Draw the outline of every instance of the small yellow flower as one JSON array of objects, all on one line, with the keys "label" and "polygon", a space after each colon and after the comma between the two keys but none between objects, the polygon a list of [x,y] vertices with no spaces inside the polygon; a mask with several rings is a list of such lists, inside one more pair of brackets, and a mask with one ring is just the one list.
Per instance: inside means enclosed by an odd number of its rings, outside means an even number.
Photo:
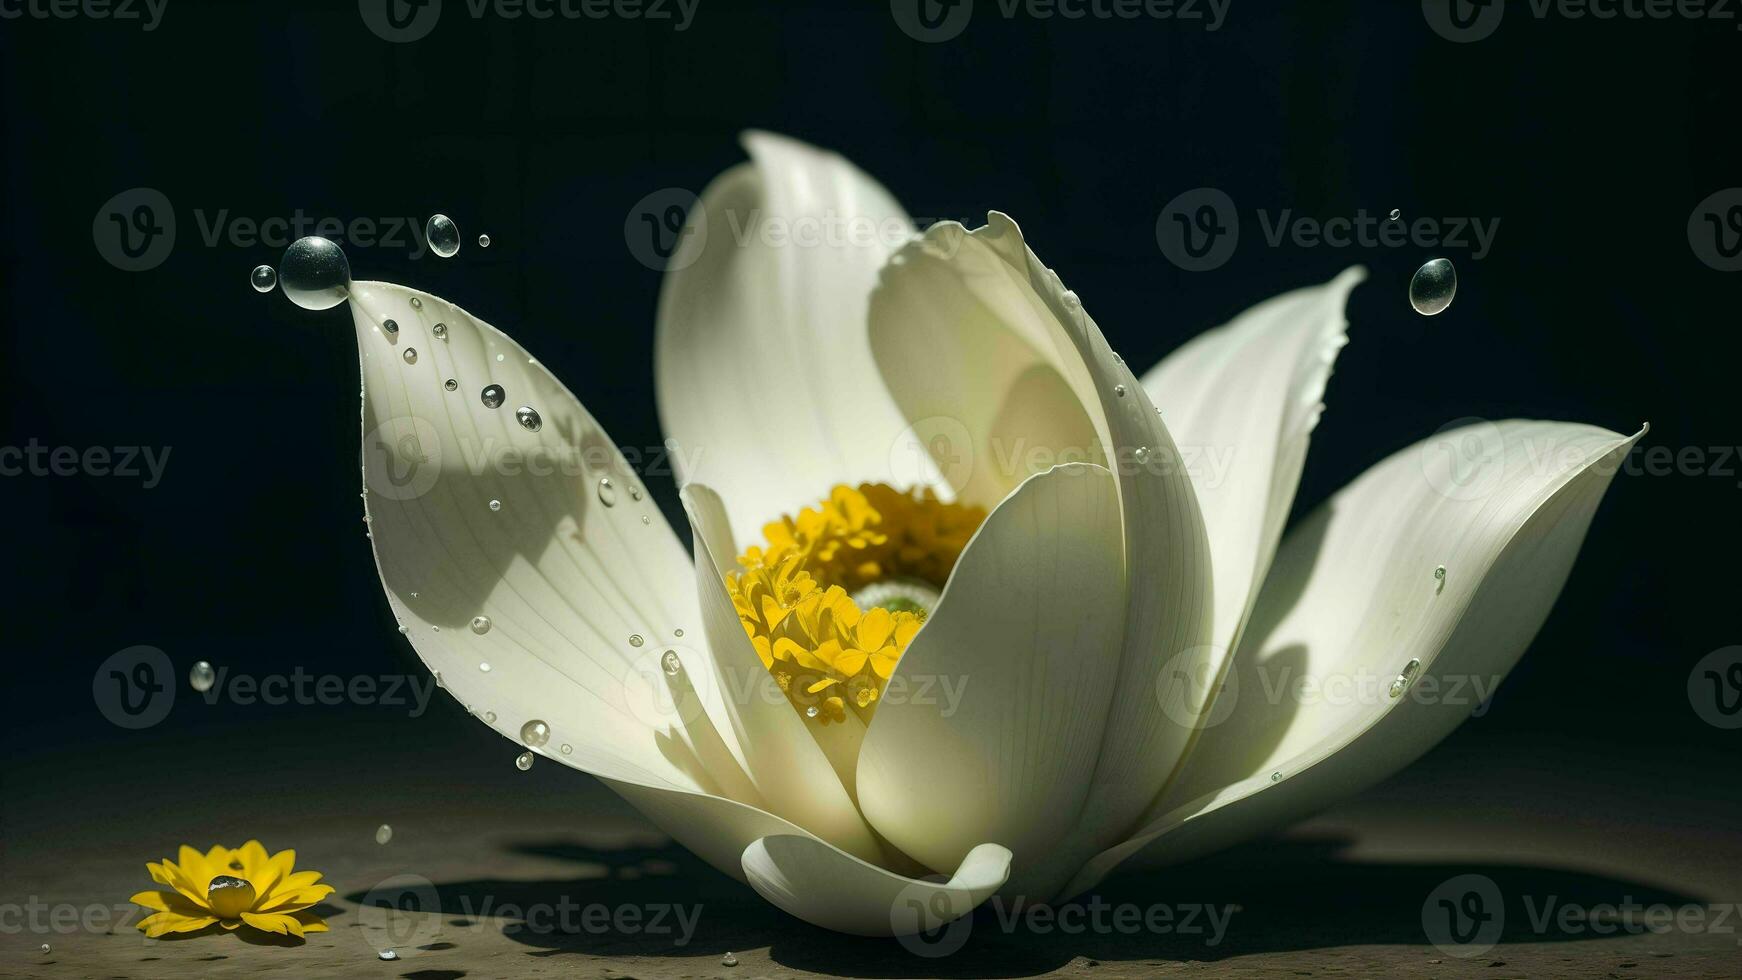
[{"label": "small yellow flower", "polygon": [[217,924],[230,931],[246,925],[260,931],[303,938],[308,933],[328,931],[326,923],[308,909],[334,892],[333,887],[318,883],[322,874],[312,871],[294,872],[295,851],[285,850],[269,856],[261,843],[252,839],[237,850],[216,845],[204,854],[183,844],[176,862],[146,863],[153,880],[172,890],[142,891],[129,900],[155,913],[136,924],[150,938],[197,931]]}]

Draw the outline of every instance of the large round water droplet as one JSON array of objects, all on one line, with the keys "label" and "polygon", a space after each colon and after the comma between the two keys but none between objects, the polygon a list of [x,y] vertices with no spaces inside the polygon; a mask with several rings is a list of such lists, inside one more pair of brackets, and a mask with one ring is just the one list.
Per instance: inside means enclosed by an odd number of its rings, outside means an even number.
[{"label": "large round water droplet", "polygon": [[480,615],[473,618],[471,622],[471,629],[475,634],[482,635],[489,632],[493,624],[488,616]]},{"label": "large round water droplet", "polygon": [[391,840],[393,833],[391,826],[387,824],[382,824],[378,828],[375,834],[375,840],[378,845],[386,845]]},{"label": "large round water droplet", "polygon": [[487,408],[494,409],[498,408],[505,402],[505,392],[501,385],[491,384],[482,389],[480,396],[482,404]]},{"label": "large round water droplet", "polygon": [[1412,277],[1409,288],[1410,303],[1417,312],[1425,316],[1432,316],[1444,311],[1451,305],[1457,291],[1457,276],[1452,262],[1445,258],[1435,258],[1421,266]]},{"label": "large round water droplet", "polygon": [[516,767],[522,771],[527,771],[532,767],[534,758],[533,753],[529,752],[523,752],[516,758],[515,763]]},{"label": "large round water droplet", "polygon": [[538,719],[533,719],[526,722],[522,727],[520,732],[521,740],[530,747],[535,748],[542,747],[548,742],[550,735],[550,730],[547,723]]},{"label": "large round water droplet", "polygon": [[250,273],[250,283],[257,292],[264,293],[272,291],[277,284],[278,279],[276,270],[269,265],[262,264],[255,267]]},{"label": "large round water droplet", "polygon": [[389,318],[382,321],[381,328],[384,332],[391,336],[396,336],[400,329],[398,323],[393,319]]},{"label": "large round water droplet", "polygon": [[457,390],[459,385],[456,379],[452,379],[450,378],[444,382],[444,389],[450,392]]},{"label": "large round water droplet", "polygon": [[418,354],[415,348],[408,347],[403,351],[402,356],[405,363],[410,364],[415,364],[418,358]]},{"label": "large round water droplet", "polygon": [[213,667],[207,662],[202,660],[194,664],[189,673],[189,684],[195,691],[203,693],[209,691],[215,683],[215,673]]},{"label": "large round water droplet", "polygon": [[460,234],[456,224],[444,214],[436,214],[427,219],[425,233],[430,249],[440,257],[447,258],[456,254],[461,245]]},{"label": "large round water droplet", "polygon": [[530,431],[539,431],[542,427],[542,418],[536,410],[530,407],[523,406],[517,410],[516,415],[517,420],[522,427]]},{"label": "large round water droplet", "polygon": [[293,302],[307,310],[325,310],[343,303],[348,298],[351,275],[347,258],[338,245],[326,238],[309,236],[297,240],[286,249],[279,263],[279,279],[285,295]]}]

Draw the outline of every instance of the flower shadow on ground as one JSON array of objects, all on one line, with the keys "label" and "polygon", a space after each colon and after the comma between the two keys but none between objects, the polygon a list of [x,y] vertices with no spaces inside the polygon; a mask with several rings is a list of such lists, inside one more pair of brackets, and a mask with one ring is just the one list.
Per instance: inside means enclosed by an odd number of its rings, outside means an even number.
[{"label": "flower shadow on ground", "polygon": [[[1093,895],[1104,906],[1138,908],[1235,907],[1220,942],[1178,932],[1033,930],[1007,905],[1001,912],[990,903],[977,910],[965,941],[951,956],[919,957],[895,940],[848,937],[818,929],[781,914],[741,885],[673,845],[606,850],[560,840],[513,845],[514,853],[573,862],[591,877],[527,881],[481,880],[437,882],[446,929],[487,927],[475,918],[488,908],[599,904],[609,907],[702,906],[693,936],[681,946],[670,933],[536,929],[513,919],[501,931],[539,958],[578,953],[598,956],[709,957],[767,947],[775,964],[830,975],[862,977],[1021,977],[1047,973],[1079,957],[1111,963],[1133,960],[1214,961],[1257,954],[1375,945],[1428,946],[1421,920],[1422,903],[1440,884],[1457,875],[1478,874],[1492,879],[1511,904],[1520,896],[1554,896],[1560,904],[1589,907],[1626,901],[1676,906],[1703,901],[1642,882],[1571,870],[1515,864],[1353,861],[1339,855],[1353,842],[1345,837],[1297,837],[1256,842],[1178,867],[1117,874]],[[1604,939],[1590,930],[1576,935],[1551,929],[1539,935],[1522,912],[1507,915],[1501,943]]]}]

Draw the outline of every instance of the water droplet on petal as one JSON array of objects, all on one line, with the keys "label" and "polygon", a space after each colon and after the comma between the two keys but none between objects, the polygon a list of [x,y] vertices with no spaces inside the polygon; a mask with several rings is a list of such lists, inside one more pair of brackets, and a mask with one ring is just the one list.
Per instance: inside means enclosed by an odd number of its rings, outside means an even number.
[{"label": "water droplet on petal", "polygon": [[601,503],[608,507],[614,506],[616,502],[616,491],[612,482],[608,477],[600,479],[597,489],[598,497]]},{"label": "water droplet on petal", "polygon": [[489,662],[479,662],[479,671],[483,673],[488,673],[493,669]]},{"label": "water droplet on petal", "polygon": [[414,296],[410,298],[409,303],[414,310],[421,310],[423,306],[423,303],[420,297]]},{"label": "water droplet on petal", "polygon": [[636,486],[631,486],[629,489],[629,494],[632,500],[638,502],[643,499],[643,494],[640,488]]},{"label": "water droplet on petal", "polygon": [[432,334],[436,339],[441,340],[447,339],[448,333],[448,329],[445,323],[439,322],[432,326]]},{"label": "water droplet on petal", "polygon": [[276,287],[278,279],[276,270],[270,265],[263,264],[255,267],[250,273],[250,283],[257,292],[264,293],[270,292]]},{"label": "water droplet on petal", "polygon": [[207,662],[202,660],[194,664],[190,670],[189,677],[190,686],[196,691],[203,693],[209,691],[215,683],[215,673],[213,667]]},{"label": "water droplet on petal", "polygon": [[401,624],[398,628],[398,632],[403,635],[409,633],[409,628]]},{"label": "water droplet on petal", "polygon": [[487,408],[492,409],[498,408],[505,402],[505,392],[501,385],[491,384],[482,389],[480,396],[482,404]]},{"label": "water droplet on petal", "polygon": [[502,504],[500,500],[496,499],[489,500],[489,509],[494,512],[499,512],[502,508]]},{"label": "water droplet on petal", "polygon": [[430,249],[440,257],[447,258],[454,256],[461,246],[460,234],[456,225],[449,217],[438,213],[427,219],[425,233]]},{"label": "water droplet on petal", "polygon": [[402,357],[406,364],[415,364],[418,358],[418,354],[415,348],[408,348],[403,351]]},{"label": "water droplet on petal", "polygon": [[492,724],[497,720],[497,716],[495,712],[491,711],[486,711],[483,717],[487,723]]},{"label": "water droplet on petal", "polygon": [[662,666],[666,674],[670,676],[675,676],[681,672],[683,668],[680,656],[673,650],[667,650],[662,657]]},{"label": "water droplet on petal", "polygon": [[1270,779],[1273,783],[1280,781],[1282,777],[1281,773],[1279,771],[1275,772],[1270,775]]},{"label": "water droplet on petal", "polygon": [[560,752],[564,755],[568,755],[572,754],[573,749],[570,744],[565,743],[560,746]]},{"label": "water droplet on petal", "polygon": [[526,722],[521,728],[520,733],[521,740],[530,747],[535,748],[541,747],[547,744],[550,734],[550,730],[548,724],[542,720],[533,719]]},{"label": "water droplet on petal", "polygon": [[681,627],[674,630],[674,636],[680,638],[684,636],[684,631]]},{"label": "water droplet on petal", "polygon": [[471,629],[475,634],[482,635],[489,632],[493,624],[489,617],[482,615],[474,617],[471,621]]},{"label": "water droplet on petal", "polygon": [[1435,593],[1437,595],[1443,592],[1447,571],[1446,566],[1440,565],[1434,569],[1433,577],[1437,582]]},{"label": "water droplet on petal", "polygon": [[644,642],[644,638],[639,634],[632,634],[628,641],[632,647],[640,648]]},{"label": "water droplet on petal", "polygon": [[1114,386],[1114,392],[1116,396],[1121,398],[1125,397],[1127,390],[1123,384]]},{"label": "water droplet on petal", "polygon": [[485,249],[491,245],[491,237],[487,234],[480,234],[478,238],[478,246]]},{"label": "water droplet on petal", "polygon": [[530,431],[539,431],[542,427],[542,418],[536,410],[530,407],[523,406],[516,411],[516,419],[522,427]]},{"label": "water droplet on petal", "polygon": [[1444,258],[1435,258],[1421,266],[1413,276],[1409,286],[1409,299],[1412,306],[1417,312],[1425,316],[1432,316],[1444,311],[1451,305],[1457,290],[1457,277],[1452,261]]},{"label": "water droplet on petal", "polygon": [[348,298],[351,276],[348,260],[338,245],[325,238],[310,235],[293,242],[283,254],[278,265],[280,283],[287,298],[305,309],[324,310],[341,304]]},{"label": "water droplet on petal", "polygon": [[375,833],[375,840],[378,845],[386,845],[391,840],[393,833],[391,826],[384,823],[378,827]]},{"label": "water droplet on petal", "polygon": [[522,771],[527,771],[532,767],[534,759],[533,753],[529,752],[523,752],[516,758],[515,763],[516,767]]},{"label": "water droplet on petal", "polygon": [[459,385],[456,379],[452,379],[450,378],[444,382],[444,389],[450,392],[457,390]]},{"label": "water droplet on petal", "polygon": [[381,328],[389,335],[396,335],[399,331],[399,326],[395,320],[390,318],[382,321]]}]

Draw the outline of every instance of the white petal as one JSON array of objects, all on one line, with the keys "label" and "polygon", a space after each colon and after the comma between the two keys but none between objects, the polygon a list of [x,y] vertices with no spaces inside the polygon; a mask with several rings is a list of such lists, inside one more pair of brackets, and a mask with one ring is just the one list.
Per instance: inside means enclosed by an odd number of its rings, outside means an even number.
[{"label": "white petal", "polygon": [[[1085,858],[1128,835],[1181,758],[1195,722],[1196,704],[1177,711],[1179,677],[1198,673],[1177,668],[1211,658],[1210,548],[1193,490],[1172,438],[1135,378],[1111,350],[1079,299],[1032,253],[1012,219],[993,211],[986,227],[970,233],[955,223],[936,224],[917,242],[896,254],[872,298],[871,329],[878,365],[896,401],[916,421],[944,415],[939,432],[953,428],[958,437],[930,445],[952,456],[937,462],[968,499],[993,500],[1035,469],[1053,462],[1043,451],[1068,451],[1109,465],[1117,476],[1128,560],[1121,664],[1095,771],[1075,835],[1059,849]],[[1019,852],[1018,875],[1029,874]]]},{"label": "white petal", "polygon": [[716,487],[744,544],[758,540],[763,525],[820,498],[835,484],[891,481],[891,453],[906,425],[873,370],[866,334],[866,300],[889,253],[911,233],[911,220],[885,189],[840,156],[773,134],[749,133],[744,142],[754,161],[721,174],[701,197],[704,218],[695,215],[663,288],[658,319],[656,370],[658,402],[665,431],[677,443],[682,479]]},{"label": "white petal", "polygon": [[[1068,891],[1088,889],[1116,863],[1146,847],[1151,860],[1177,861],[1287,823],[1382,779],[1415,759],[1451,731],[1508,672],[1542,624],[1568,575],[1596,507],[1626,452],[1638,439],[1583,425],[1513,420],[1452,430],[1398,453],[1368,471],[1286,537],[1255,609],[1226,690],[1214,704],[1201,742],[1142,834],[1090,862]],[[1418,660],[1413,683],[1394,698],[1389,685]]]},{"label": "white petal", "polygon": [[[543,720],[551,732],[540,753],[597,774],[695,790],[709,779],[692,754],[677,749],[688,738],[682,730],[662,731],[637,708],[666,696],[656,658],[681,630],[701,626],[689,557],[607,435],[574,396],[506,335],[438,297],[385,283],[354,283],[350,304],[362,360],[365,504],[379,570],[391,605],[417,651],[450,692],[504,736],[519,741],[523,724]],[[480,393],[488,385],[500,385],[506,398],[496,409],[485,406]],[[543,423],[535,430],[516,421],[521,406],[536,411]]]},{"label": "white petal", "polygon": [[954,868],[978,844],[992,840],[1014,852],[1018,876],[1046,866],[1052,847],[1071,830],[1087,797],[1118,666],[1123,607],[1122,534],[1115,481],[1103,467],[1074,463],[1032,477],[991,514],[966,548],[932,616],[907,648],[870,725],[859,758],[859,795],[871,825],[906,853],[934,869]]},{"label": "white petal", "polygon": [[1321,400],[1338,351],[1347,343],[1345,309],[1348,293],[1365,278],[1365,269],[1351,268],[1326,285],[1292,291],[1246,311],[1229,324],[1199,336],[1148,371],[1141,380],[1179,445],[1196,454],[1198,465],[1190,470],[1212,547],[1216,628],[1212,643],[1230,652],[1276,549],[1298,485],[1310,437],[1323,409]]},{"label": "white petal", "polygon": [[752,887],[771,903],[815,925],[845,933],[866,936],[907,935],[934,930],[965,915],[998,890],[1009,874],[1012,853],[996,844],[981,844],[969,852],[948,882],[918,880],[895,874],[800,836],[768,836],[753,843],[743,854],[743,868]]},{"label": "white petal", "polygon": [[877,861],[883,853],[832,763],[808,730],[813,727],[800,716],[755,653],[728,594],[723,576],[737,566],[723,563],[714,549],[731,540],[731,528],[718,493],[694,482],[683,490],[683,499],[694,529],[696,546],[696,581],[715,672],[708,686],[716,692],[760,806],[857,855]]}]

